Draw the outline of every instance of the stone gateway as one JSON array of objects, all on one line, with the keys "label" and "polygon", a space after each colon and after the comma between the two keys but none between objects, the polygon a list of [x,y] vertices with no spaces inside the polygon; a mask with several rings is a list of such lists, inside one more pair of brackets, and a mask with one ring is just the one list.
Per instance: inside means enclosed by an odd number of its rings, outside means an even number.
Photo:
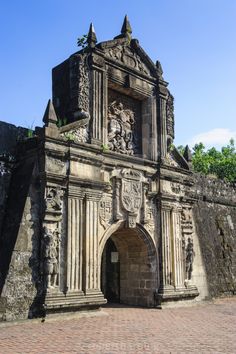
[{"label": "stone gateway", "polygon": [[191,155],[187,147],[183,157],[174,146],[174,100],[163,78],[163,72],[159,61],[154,64],[136,40],[131,38],[131,27],[126,16],[120,35],[109,41],[98,43],[93,26],[89,30],[86,47],[72,55],[52,70],[53,99],[49,101],[43,118],[44,128],[36,128],[32,136],[27,136],[27,130],[1,122],[1,141],[0,172],[1,176],[0,223],[1,236],[0,241],[0,320],[43,316],[52,312],[97,308],[108,301],[126,304],[160,308],[173,303],[198,301],[208,297],[235,293],[236,283],[235,231],[236,225],[236,199],[234,187],[217,180],[195,175],[191,169]]}]

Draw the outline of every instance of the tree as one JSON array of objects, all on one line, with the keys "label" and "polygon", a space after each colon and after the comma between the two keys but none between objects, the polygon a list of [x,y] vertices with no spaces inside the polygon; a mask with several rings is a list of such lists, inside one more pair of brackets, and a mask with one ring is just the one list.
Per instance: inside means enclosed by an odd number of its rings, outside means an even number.
[{"label": "tree", "polygon": [[[202,143],[196,144],[193,148],[192,166],[194,171],[201,173],[205,175],[213,174],[219,178],[229,182],[236,182],[236,153],[235,144],[233,139],[231,139],[228,145],[221,148],[221,151],[216,150],[215,146],[205,151],[205,147]],[[183,146],[179,146],[178,149],[183,154]]]}]

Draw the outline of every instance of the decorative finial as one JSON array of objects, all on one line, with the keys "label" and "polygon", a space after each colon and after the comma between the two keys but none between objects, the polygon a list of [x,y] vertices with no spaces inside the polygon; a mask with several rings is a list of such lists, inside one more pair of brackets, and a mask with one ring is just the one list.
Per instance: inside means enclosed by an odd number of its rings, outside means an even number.
[{"label": "decorative finial", "polygon": [[53,104],[51,100],[49,99],[45,112],[43,118],[43,122],[45,123],[45,127],[55,127],[57,123],[57,118]]},{"label": "decorative finial", "polygon": [[122,24],[121,34],[125,36],[131,37],[132,29],[129,21],[127,15],[126,15],[124,19],[123,26]]},{"label": "decorative finial", "polygon": [[157,60],[156,63],[157,73],[159,78],[162,79],[163,79],[162,74],[163,76],[163,71],[160,61]]},{"label": "decorative finial", "polygon": [[183,155],[183,156],[188,163],[191,163],[192,161],[192,154],[190,149],[188,145],[186,145]]},{"label": "decorative finial", "polygon": [[93,24],[91,22],[90,26],[87,39],[87,43],[89,47],[94,48],[97,42],[97,39]]}]

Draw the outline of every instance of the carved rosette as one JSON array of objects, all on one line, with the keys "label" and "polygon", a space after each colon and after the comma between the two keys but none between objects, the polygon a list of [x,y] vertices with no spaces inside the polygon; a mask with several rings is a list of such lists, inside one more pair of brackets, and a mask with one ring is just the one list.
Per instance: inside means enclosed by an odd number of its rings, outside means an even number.
[{"label": "carved rosette", "polygon": [[122,103],[117,101],[110,102],[108,109],[108,145],[110,150],[124,154],[133,155],[136,147],[134,141],[134,133],[133,128],[135,121],[135,117],[134,112],[130,109],[125,109]]}]

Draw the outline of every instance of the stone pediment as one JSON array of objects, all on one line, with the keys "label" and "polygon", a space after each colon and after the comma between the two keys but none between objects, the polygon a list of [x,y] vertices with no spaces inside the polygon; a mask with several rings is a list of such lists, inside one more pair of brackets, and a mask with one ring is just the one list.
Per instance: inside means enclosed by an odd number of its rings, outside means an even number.
[{"label": "stone pediment", "polygon": [[157,77],[157,69],[155,65],[152,61],[140,46],[137,39],[133,39],[129,42],[126,38],[120,38],[100,43],[97,47],[101,49],[105,52],[105,57],[114,61],[118,64],[123,64],[129,68],[134,69],[140,73],[150,76]]},{"label": "stone pediment", "polygon": [[166,157],[165,162],[168,165],[178,168],[186,169],[189,170],[189,166],[187,162],[184,158],[175,147],[170,151],[169,151]]}]

